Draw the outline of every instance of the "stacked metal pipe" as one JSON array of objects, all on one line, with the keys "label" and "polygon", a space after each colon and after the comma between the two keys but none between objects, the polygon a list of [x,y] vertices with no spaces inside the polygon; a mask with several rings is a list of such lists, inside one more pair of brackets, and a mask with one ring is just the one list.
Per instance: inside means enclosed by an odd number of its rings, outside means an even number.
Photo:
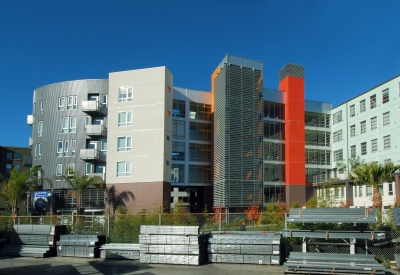
[{"label": "stacked metal pipe", "polygon": [[208,234],[199,234],[199,226],[141,226],[139,238],[140,248],[140,262],[145,263],[183,264],[186,265],[199,265],[205,262],[206,259]]},{"label": "stacked metal pipe", "polygon": [[140,244],[136,244],[116,243],[113,243],[109,244],[105,244],[100,247],[100,258],[115,259],[126,259],[139,260],[140,258]]},{"label": "stacked metal pipe", "polygon": [[99,248],[106,242],[106,237],[103,235],[62,235],[57,243],[57,256],[72,257],[95,258],[100,258],[100,252]]},{"label": "stacked metal pipe", "polygon": [[279,265],[281,261],[281,236],[273,232],[213,232],[209,240],[208,249],[208,262],[227,263],[267,264]]},{"label": "stacked metal pipe", "polygon": [[66,234],[66,225],[48,225],[16,224],[13,228],[13,232],[11,236],[11,244],[5,246],[1,253],[2,255],[17,256],[42,257],[56,256],[55,244],[59,239],[61,234]]}]

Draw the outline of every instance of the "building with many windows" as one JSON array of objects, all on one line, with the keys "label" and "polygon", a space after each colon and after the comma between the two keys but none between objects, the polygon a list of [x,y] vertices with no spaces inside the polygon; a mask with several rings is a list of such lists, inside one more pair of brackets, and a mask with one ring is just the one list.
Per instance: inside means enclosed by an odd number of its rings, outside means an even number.
[{"label": "building with many windows", "polygon": [[[338,162],[348,162],[352,156],[359,156],[367,162],[375,161],[399,163],[396,138],[400,101],[399,89],[400,75],[333,109],[331,104],[304,99],[304,67],[288,63],[279,73],[279,89],[263,88],[263,62],[227,54],[212,74],[211,91],[203,91],[174,87],[172,74],[164,67],[110,73],[108,79],[71,81],[47,85],[34,91],[33,114],[28,116],[28,122],[32,127],[32,166],[41,167],[46,176],[54,178],[53,186],[43,184],[44,189],[54,188],[55,209],[72,209],[77,202],[67,196],[68,187],[61,176],[70,171],[84,175],[97,175],[103,178],[107,186],[113,185],[120,191],[131,190],[135,196],[134,207],[136,211],[158,207],[170,208],[179,201],[186,203],[192,211],[199,211],[206,206],[225,207],[235,210],[273,202],[291,203],[295,201],[303,203],[311,196],[331,177],[341,178],[336,168]],[[342,179],[337,198],[354,198],[353,205],[368,204],[368,187],[354,186],[348,179]],[[90,189],[86,191],[82,207],[87,210],[104,207],[104,190]],[[384,183],[383,188],[392,202],[399,189],[395,183]]]}]

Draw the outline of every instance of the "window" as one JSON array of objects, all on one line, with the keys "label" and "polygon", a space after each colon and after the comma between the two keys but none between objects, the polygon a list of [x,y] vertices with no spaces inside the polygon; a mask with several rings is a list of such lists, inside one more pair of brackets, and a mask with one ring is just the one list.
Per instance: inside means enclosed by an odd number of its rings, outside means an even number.
[{"label": "window", "polygon": [[131,87],[120,87],[119,90],[119,102],[121,102],[132,101],[133,97],[133,88]]},{"label": "window", "polygon": [[58,110],[60,111],[64,111],[65,107],[65,97],[59,97],[58,102]]},{"label": "window", "polygon": [[63,117],[62,120],[62,133],[76,133],[76,117]]},{"label": "window", "polygon": [[12,164],[6,164],[6,174],[10,174],[12,169]]},{"label": "window", "polygon": [[361,143],[361,155],[366,155],[367,153],[367,149],[366,142],[362,142],[364,143]]},{"label": "window", "polygon": [[350,126],[350,137],[354,137],[355,135],[355,125],[351,125],[353,126]]},{"label": "window", "polygon": [[371,130],[373,130],[377,129],[377,117],[372,117],[371,120]]},{"label": "window", "polygon": [[92,163],[86,163],[85,171],[86,175],[88,175],[92,173],[92,169],[93,167]]},{"label": "window", "polygon": [[384,164],[391,163],[391,159],[385,159],[384,162]]},{"label": "window", "polygon": [[15,167],[14,168],[20,171],[21,167],[21,165],[19,164],[15,164]]},{"label": "window", "polygon": [[190,102],[190,113],[189,115],[190,119],[194,119],[211,120],[211,105],[209,104],[198,103],[194,102]]},{"label": "window", "polygon": [[38,137],[42,137],[43,133],[43,121],[39,121],[38,124]]},{"label": "window", "polygon": [[355,105],[354,104],[350,106],[350,117],[354,117],[355,115]]},{"label": "window", "polygon": [[185,160],[185,143],[183,142],[174,142],[173,140],[172,145],[172,160]]},{"label": "window", "polygon": [[132,147],[131,141],[131,137],[118,137],[118,147],[117,151],[119,152],[126,151],[131,151]]},{"label": "window", "polygon": [[101,155],[106,155],[107,153],[107,139],[101,139],[100,142],[100,147],[101,145],[100,151]]},{"label": "window", "polygon": [[372,195],[372,186],[366,186],[366,195],[367,197],[371,197]]},{"label": "window", "polygon": [[44,101],[41,101],[40,105],[41,113],[44,114]]},{"label": "window", "polygon": [[76,140],[71,140],[71,146],[72,144],[71,149],[71,156],[75,156],[76,148]]},{"label": "window", "polygon": [[107,105],[107,95],[103,95],[103,107],[105,107],[106,109]]},{"label": "window", "polygon": [[62,157],[63,155],[63,141],[58,141],[57,144],[57,157]]},{"label": "window", "polygon": [[356,157],[356,146],[354,145],[350,147],[350,153],[351,151],[350,156],[352,158]]},{"label": "window", "polygon": [[170,136],[168,134],[166,137],[167,141],[171,140],[170,139]]},{"label": "window", "polygon": [[390,124],[390,112],[385,112],[387,113],[383,113],[383,126],[386,126]]},{"label": "window", "polygon": [[169,160],[166,160],[166,165],[169,166]]},{"label": "window", "polygon": [[361,134],[366,133],[366,121],[362,121],[361,123],[360,121],[360,130]]},{"label": "window", "polygon": [[383,139],[384,146],[384,150],[386,150],[391,148],[390,135],[386,136],[384,136]]},{"label": "window", "polygon": [[35,150],[34,155],[34,159],[36,160],[37,159],[38,147],[37,149],[38,145],[39,144],[35,144],[35,148],[34,152]]},{"label": "window", "polygon": [[391,196],[394,194],[393,189],[393,183],[388,183],[388,195]]},{"label": "window", "polygon": [[42,153],[42,145],[40,142],[38,145],[38,159],[42,159],[43,158]]},{"label": "window", "polygon": [[333,143],[340,141],[343,139],[342,130],[340,130],[333,133]]},{"label": "window", "polygon": [[343,149],[339,149],[339,150],[334,151],[334,161],[339,161],[343,160]]},{"label": "window", "polygon": [[131,174],[131,163],[129,162],[117,162],[117,177],[130,176]]},{"label": "window", "polygon": [[181,100],[173,99],[173,106],[172,113],[174,117],[185,117],[185,101]]},{"label": "window", "polygon": [[132,126],[132,112],[119,112],[118,115],[118,127]]},{"label": "window", "polygon": [[370,109],[372,109],[376,107],[376,95],[372,95],[371,97],[370,95]]},{"label": "window", "polygon": [[373,139],[375,140],[371,140],[371,152],[373,153],[378,151],[378,148],[377,139]]},{"label": "window", "polygon": [[33,106],[33,114],[35,114],[36,107],[36,103],[34,103]]},{"label": "window", "polygon": [[67,157],[68,156],[69,146],[69,140],[65,140],[64,143],[64,157]]},{"label": "window", "polygon": [[185,139],[185,121],[175,120],[173,120],[172,123],[172,133],[173,131],[172,137],[175,139]]},{"label": "window", "polygon": [[7,152],[7,157],[6,155],[7,159],[8,160],[12,160],[13,158],[13,153],[11,152]]},{"label": "window", "polygon": [[77,109],[77,96],[68,96],[67,99],[67,110],[73,110]]},{"label": "window", "polygon": [[62,164],[57,164],[56,167],[56,176],[62,176]]},{"label": "window", "polygon": [[361,100],[360,103],[360,113],[367,111],[366,110],[366,103],[365,99],[363,100]]},{"label": "window", "polygon": [[15,157],[14,155],[15,159],[16,160],[22,160],[21,155],[21,153],[15,153]]},{"label": "window", "polygon": [[75,163],[69,163],[68,166],[67,171],[68,169],[68,176],[73,176],[75,173]]},{"label": "window", "polygon": [[389,102],[389,89],[386,89],[382,91],[382,103],[384,104]]},{"label": "window", "polygon": [[342,121],[342,112],[341,110],[333,114],[333,124],[335,124]]}]

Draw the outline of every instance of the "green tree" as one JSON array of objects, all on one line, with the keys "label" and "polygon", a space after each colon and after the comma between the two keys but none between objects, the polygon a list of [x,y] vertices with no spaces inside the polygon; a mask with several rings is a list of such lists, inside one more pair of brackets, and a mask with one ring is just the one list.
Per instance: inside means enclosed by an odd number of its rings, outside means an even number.
[{"label": "green tree", "polygon": [[115,187],[114,185],[110,186],[112,187],[106,188],[106,201],[109,208],[110,214],[112,210],[112,214],[115,215],[116,212],[119,207],[126,207],[126,203],[128,203],[130,199],[134,200],[135,198],[134,194],[130,191],[124,191],[120,192],[116,191]]},{"label": "green tree", "polygon": [[10,179],[7,183],[3,178],[2,182],[3,181],[0,193],[2,196],[8,200],[11,206],[11,213],[16,214],[18,204],[22,199],[26,198],[26,193],[35,190],[40,179],[36,176],[39,170],[35,169],[28,171],[22,172],[17,169],[11,169]]},{"label": "green tree", "polygon": [[64,180],[69,184],[71,188],[72,189],[68,191],[68,196],[70,196],[74,197],[77,201],[77,210],[78,214],[80,214],[81,206],[81,201],[82,195],[84,190],[91,187],[102,188],[104,185],[102,178],[98,176],[95,176],[89,177],[85,175],[81,175],[71,170],[67,170],[65,175],[63,177]]}]

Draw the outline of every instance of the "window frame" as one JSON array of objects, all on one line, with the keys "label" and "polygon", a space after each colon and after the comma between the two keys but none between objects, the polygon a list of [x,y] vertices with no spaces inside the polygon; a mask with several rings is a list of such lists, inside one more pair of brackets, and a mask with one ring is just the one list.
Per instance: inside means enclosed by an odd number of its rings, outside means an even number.
[{"label": "window frame", "polygon": [[68,175],[68,176],[72,176],[75,175],[75,163],[68,163],[67,167]]},{"label": "window frame", "polygon": [[377,107],[376,94],[372,95],[370,97],[370,109],[373,109]]},{"label": "window frame", "polygon": [[57,140],[57,145],[56,149],[57,157],[62,157],[63,155],[64,150],[63,152],[63,150],[64,142],[59,140],[58,142]]},{"label": "window frame", "polygon": [[[128,152],[132,151],[132,137],[128,136],[123,136],[125,137],[118,137],[117,142],[117,152]],[[125,146],[120,147],[120,143],[122,140],[124,144],[123,145]]]},{"label": "window frame", "polygon": [[355,104],[354,104],[350,106],[350,117],[354,117],[355,115]]},{"label": "window frame", "polygon": [[360,134],[362,134],[366,133],[366,129],[367,131],[366,126],[366,121],[364,120],[365,121],[361,121],[360,124]]},{"label": "window frame", "polygon": [[382,91],[382,104],[388,103],[390,99],[389,96],[389,88],[388,88]]},{"label": "window frame", "polygon": [[62,176],[62,164],[56,164],[56,176]]},{"label": "window frame", "polygon": [[38,137],[42,137],[43,135],[43,121],[39,121],[38,124]]},{"label": "window frame", "polygon": [[377,124],[378,124],[377,120],[377,116],[375,116],[370,119],[371,125],[371,131],[374,130],[378,129],[377,128]]},{"label": "window frame", "polygon": [[[133,87],[131,86],[120,86],[118,90],[118,101],[119,103],[124,102],[129,102],[133,101]],[[122,93],[120,92],[124,90],[125,89],[126,91],[126,95],[125,97],[121,97]]]},{"label": "window frame", "polygon": [[390,111],[388,111],[382,114],[382,119],[383,127],[390,125]]},{"label": "window frame", "polygon": [[46,113],[44,111],[44,101],[43,99],[40,103],[41,114],[42,114]]},{"label": "window frame", "polygon": [[372,141],[371,139],[371,153],[373,153],[378,152],[378,143],[377,139],[373,139]]},{"label": "window frame", "polygon": [[350,137],[355,137],[356,133],[355,125],[356,124],[350,126]]},{"label": "window frame", "polygon": [[[121,161],[123,162],[117,162],[117,177],[126,177],[131,176],[131,162],[125,161]],[[123,171],[119,171],[120,165],[121,164],[122,164],[124,169]]]},{"label": "window frame", "polygon": [[367,155],[367,144],[366,142],[362,142],[360,145],[361,151],[361,156]]},{"label": "window frame", "polygon": [[[118,127],[127,127],[132,126],[132,111],[126,111],[122,112],[118,112]],[[125,121],[122,121],[121,119],[121,115],[124,114],[125,114]]]},{"label": "window frame", "polygon": [[58,111],[64,111],[65,109],[65,97],[59,97],[58,100]]},{"label": "window frame", "polygon": [[360,113],[367,111],[366,110],[366,100],[364,99],[360,101]]},{"label": "window frame", "polygon": [[384,148],[382,149],[386,150],[391,149],[391,144],[390,135],[385,135],[387,136],[383,136],[383,140]]}]

